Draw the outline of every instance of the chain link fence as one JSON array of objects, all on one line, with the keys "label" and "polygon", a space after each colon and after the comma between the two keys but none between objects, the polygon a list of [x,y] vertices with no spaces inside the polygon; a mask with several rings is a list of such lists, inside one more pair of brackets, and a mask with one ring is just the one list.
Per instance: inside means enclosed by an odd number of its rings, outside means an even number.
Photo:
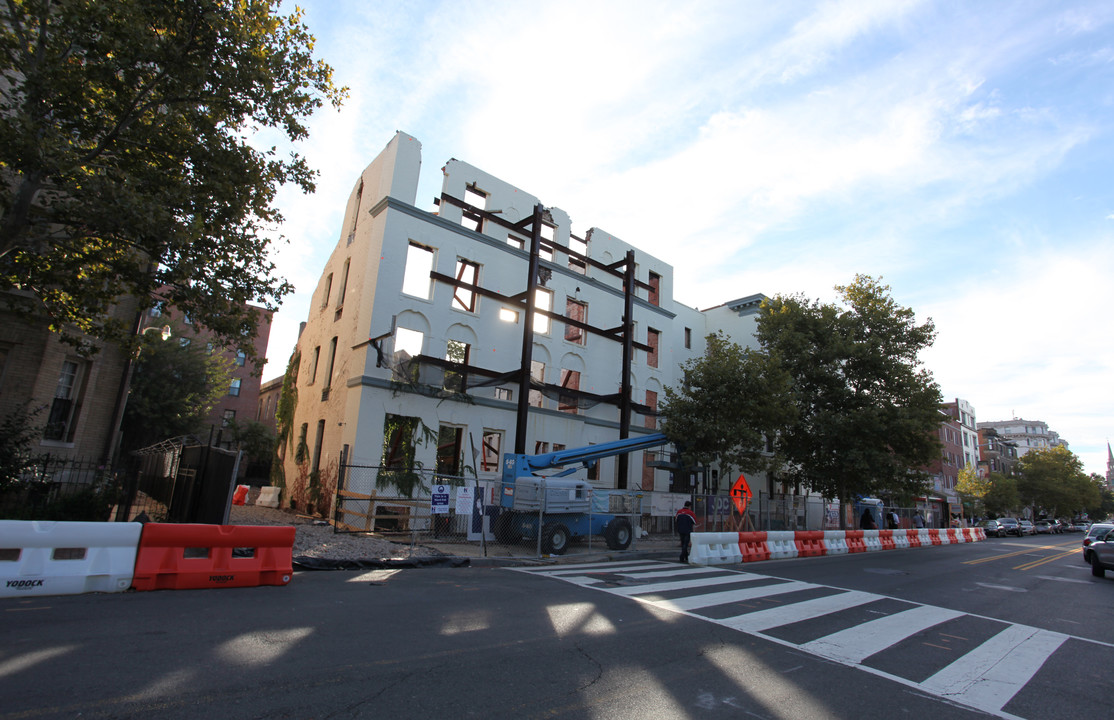
[{"label": "chain link fence", "polygon": [[[448,553],[530,558],[570,554],[615,553],[649,549],[666,551],[680,543],[674,529],[676,512],[691,500],[698,532],[838,530],[840,504],[812,496],[755,492],[742,516],[731,496],[595,488],[584,481],[553,477],[519,478],[512,489],[499,480],[443,475],[423,470],[403,471],[377,466],[342,465],[334,507],[334,528],[339,533],[373,533],[411,546],[431,544]],[[884,508],[898,512],[900,527],[912,526],[915,508]],[[847,527],[858,528],[858,517]]]},{"label": "chain link fence", "polygon": [[[373,532],[399,542],[469,545],[488,554],[516,557],[538,557],[571,553],[618,552],[633,550],[651,535],[642,518],[649,516],[649,492],[594,489],[583,481],[539,477],[519,480],[512,492],[499,481],[443,475],[421,470],[400,471],[378,466],[343,465],[334,506],[334,526],[337,532]],[[502,507],[503,497],[515,497],[514,507]]]}]

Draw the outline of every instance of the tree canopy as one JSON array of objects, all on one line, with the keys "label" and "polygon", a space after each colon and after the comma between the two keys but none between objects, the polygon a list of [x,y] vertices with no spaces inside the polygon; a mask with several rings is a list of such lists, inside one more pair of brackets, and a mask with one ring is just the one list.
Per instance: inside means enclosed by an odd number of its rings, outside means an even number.
[{"label": "tree canopy", "polygon": [[250,142],[261,131],[274,130],[294,142],[308,135],[304,121],[327,100],[338,107],[346,91],[333,86],[331,67],[312,56],[313,40],[297,11],[280,15],[277,0],[112,0],[7,0],[0,5],[0,229],[0,290],[8,303],[26,303],[47,314],[50,328],[79,346],[82,334],[107,340],[129,340],[130,328],[107,313],[123,296],[158,296],[251,355],[257,318],[248,301],[273,310],[292,286],[273,272],[268,235],[283,219],[272,203],[279,185],[290,183],[312,192],[315,174],[296,153],[282,158],[274,147],[258,151]]},{"label": "tree canopy", "polygon": [[784,474],[825,496],[848,501],[855,496],[885,493],[908,495],[922,492],[927,477],[923,469],[940,454],[935,432],[940,423],[940,391],[930,372],[922,366],[918,355],[935,341],[935,327],[930,319],[918,325],[913,310],[900,306],[890,295],[890,288],[868,276],[858,275],[850,285],[836,287],[844,306],[809,301],[799,295],[777,297],[765,303],[758,319],[757,336],[764,349],[793,377],[792,401],[797,410],[797,421],[785,428],[777,439],[778,448],[788,461]]},{"label": "tree canopy", "polygon": [[1031,449],[1021,457],[1018,466],[1019,473],[1018,488],[1022,502],[1053,515],[1074,514],[1089,508],[1102,506],[1101,490],[1083,470],[1081,460],[1064,446]]},{"label": "tree canopy", "polygon": [[667,386],[661,408],[664,417],[663,430],[681,449],[686,464],[697,466],[718,462],[725,467],[732,467],[747,471],[763,470],[777,461],[766,450],[766,439],[793,420],[793,408],[788,401],[789,377],[764,354],[745,349],[720,333],[707,336],[705,356],[687,361],[683,366],[680,384],[676,389]]},{"label": "tree canopy", "polygon": [[684,449],[690,461],[709,462],[715,459],[747,469],[773,468],[782,482],[804,485],[827,497],[849,501],[856,495],[890,494],[909,496],[923,491],[927,476],[923,469],[939,456],[940,392],[930,372],[921,366],[918,354],[933,343],[936,331],[931,320],[917,325],[913,311],[897,304],[890,295],[890,289],[871,277],[858,275],[851,285],[838,287],[844,306],[812,302],[799,295],[780,296],[764,302],[757,317],[758,351],[745,351],[722,336],[709,336],[706,356],[686,363],[680,387],[666,390],[663,431]]},{"label": "tree canopy", "polygon": [[1021,503],[1021,498],[1018,488],[1018,478],[1011,476],[1007,476],[997,473],[990,473],[988,477],[989,486],[986,493],[982,498],[983,505],[988,513],[997,516],[1011,516],[1015,514]]},{"label": "tree canopy", "polygon": [[184,344],[177,334],[164,341],[145,334],[136,362],[122,424],[124,450],[135,450],[170,438],[203,432],[205,418],[222,396],[228,392],[231,377],[229,361],[216,354],[211,354],[198,343]]}]

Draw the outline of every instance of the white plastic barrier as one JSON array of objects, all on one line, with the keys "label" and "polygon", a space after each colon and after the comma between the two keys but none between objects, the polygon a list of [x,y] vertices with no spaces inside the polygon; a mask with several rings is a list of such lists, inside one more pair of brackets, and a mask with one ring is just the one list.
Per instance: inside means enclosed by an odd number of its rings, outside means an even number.
[{"label": "white plastic barrier", "polygon": [[896,549],[907,549],[910,547],[908,535],[908,530],[894,530],[892,535]]},{"label": "white plastic barrier", "polygon": [[259,495],[254,505],[274,508],[278,508],[280,503],[281,487],[262,487]]},{"label": "white plastic barrier", "polygon": [[933,544],[928,529],[917,529],[916,532],[917,532],[921,547],[929,547]]},{"label": "white plastic barrier", "polygon": [[863,530],[863,536],[864,544],[867,552],[873,552],[883,550],[878,530]]},{"label": "white plastic barrier", "polygon": [[826,555],[848,554],[848,547],[846,541],[846,531],[826,531],[824,535],[824,543]]},{"label": "white plastic barrier", "polygon": [[700,565],[738,564],[743,562],[741,551],[739,547],[739,532],[718,532],[716,533],[692,533],[691,538],[692,543],[689,556],[689,564]]},{"label": "white plastic barrier", "polygon": [[775,559],[796,558],[798,555],[797,547],[795,541],[795,532],[791,531],[773,531],[767,533],[767,543],[770,553],[770,559]]},{"label": "white plastic barrier", "polygon": [[131,587],[142,523],[65,522],[0,520],[0,597],[76,594],[88,592],[121,592]]}]

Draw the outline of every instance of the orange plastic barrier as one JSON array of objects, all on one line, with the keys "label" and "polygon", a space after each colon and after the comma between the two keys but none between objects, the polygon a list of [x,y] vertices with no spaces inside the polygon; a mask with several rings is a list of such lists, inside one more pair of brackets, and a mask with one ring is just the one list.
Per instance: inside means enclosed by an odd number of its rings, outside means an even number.
[{"label": "orange plastic barrier", "polygon": [[238,485],[234,492],[232,502],[233,505],[241,506],[245,504],[246,499],[250,489],[248,485]]},{"label": "orange plastic barrier", "polygon": [[794,538],[798,553],[798,557],[805,557],[822,556],[826,554],[826,549],[824,545],[824,531],[797,531]]},{"label": "orange plastic barrier", "polygon": [[292,551],[295,535],[294,526],[223,526],[219,525],[146,523],[140,539],[132,585],[135,590],[190,589],[225,587],[251,587],[265,585],[286,585],[292,577]]},{"label": "orange plastic barrier", "polygon": [[739,532],[739,547],[744,562],[760,561],[767,560],[771,557],[767,543],[767,535],[765,531]]},{"label": "orange plastic barrier", "polygon": [[931,543],[934,546],[943,544],[939,536],[939,529],[932,529],[928,530]]},{"label": "orange plastic barrier", "polygon": [[883,550],[892,550],[896,549],[895,543],[893,539],[893,530],[879,530],[879,538]]},{"label": "orange plastic barrier", "polygon": [[849,553],[855,553],[866,552],[866,548],[862,530],[847,530],[845,537]]},{"label": "orange plastic barrier", "polygon": [[921,545],[920,537],[918,529],[911,529],[903,532],[907,532],[909,547],[920,547]]},{"label": "orange plastic barrier", "polygon": [[957,529],[947,529],[946,531],[949,542],[953,544],[960,542],[957,536]]}]

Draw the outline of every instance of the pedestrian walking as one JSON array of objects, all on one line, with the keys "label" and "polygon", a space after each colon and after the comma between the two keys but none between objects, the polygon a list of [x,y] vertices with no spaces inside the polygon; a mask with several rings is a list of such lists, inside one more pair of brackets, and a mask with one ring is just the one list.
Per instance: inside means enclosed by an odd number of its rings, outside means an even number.
[{"label": "pedestrian walking", "polygon": [[869,508],[864,510],[860,520],[860,529],[865,530],[871,530],[876,529],[876,524]]},{"label": "pedestrian walking", "polygon": [[687,565],[691,540],[691,534],[694,529],[696,522],[696,517],[691,509],[692,501],[686,501],[681,509],[678,510],[675,517],[675,530],[679,534],[681,543],[680,562]]},{"label": "pedestrian walking", "polygon": [[915,528],[920,529],[925,529],[925,521],[923,516],[919,510],[918,510],[914,516],[913,521]]}]

